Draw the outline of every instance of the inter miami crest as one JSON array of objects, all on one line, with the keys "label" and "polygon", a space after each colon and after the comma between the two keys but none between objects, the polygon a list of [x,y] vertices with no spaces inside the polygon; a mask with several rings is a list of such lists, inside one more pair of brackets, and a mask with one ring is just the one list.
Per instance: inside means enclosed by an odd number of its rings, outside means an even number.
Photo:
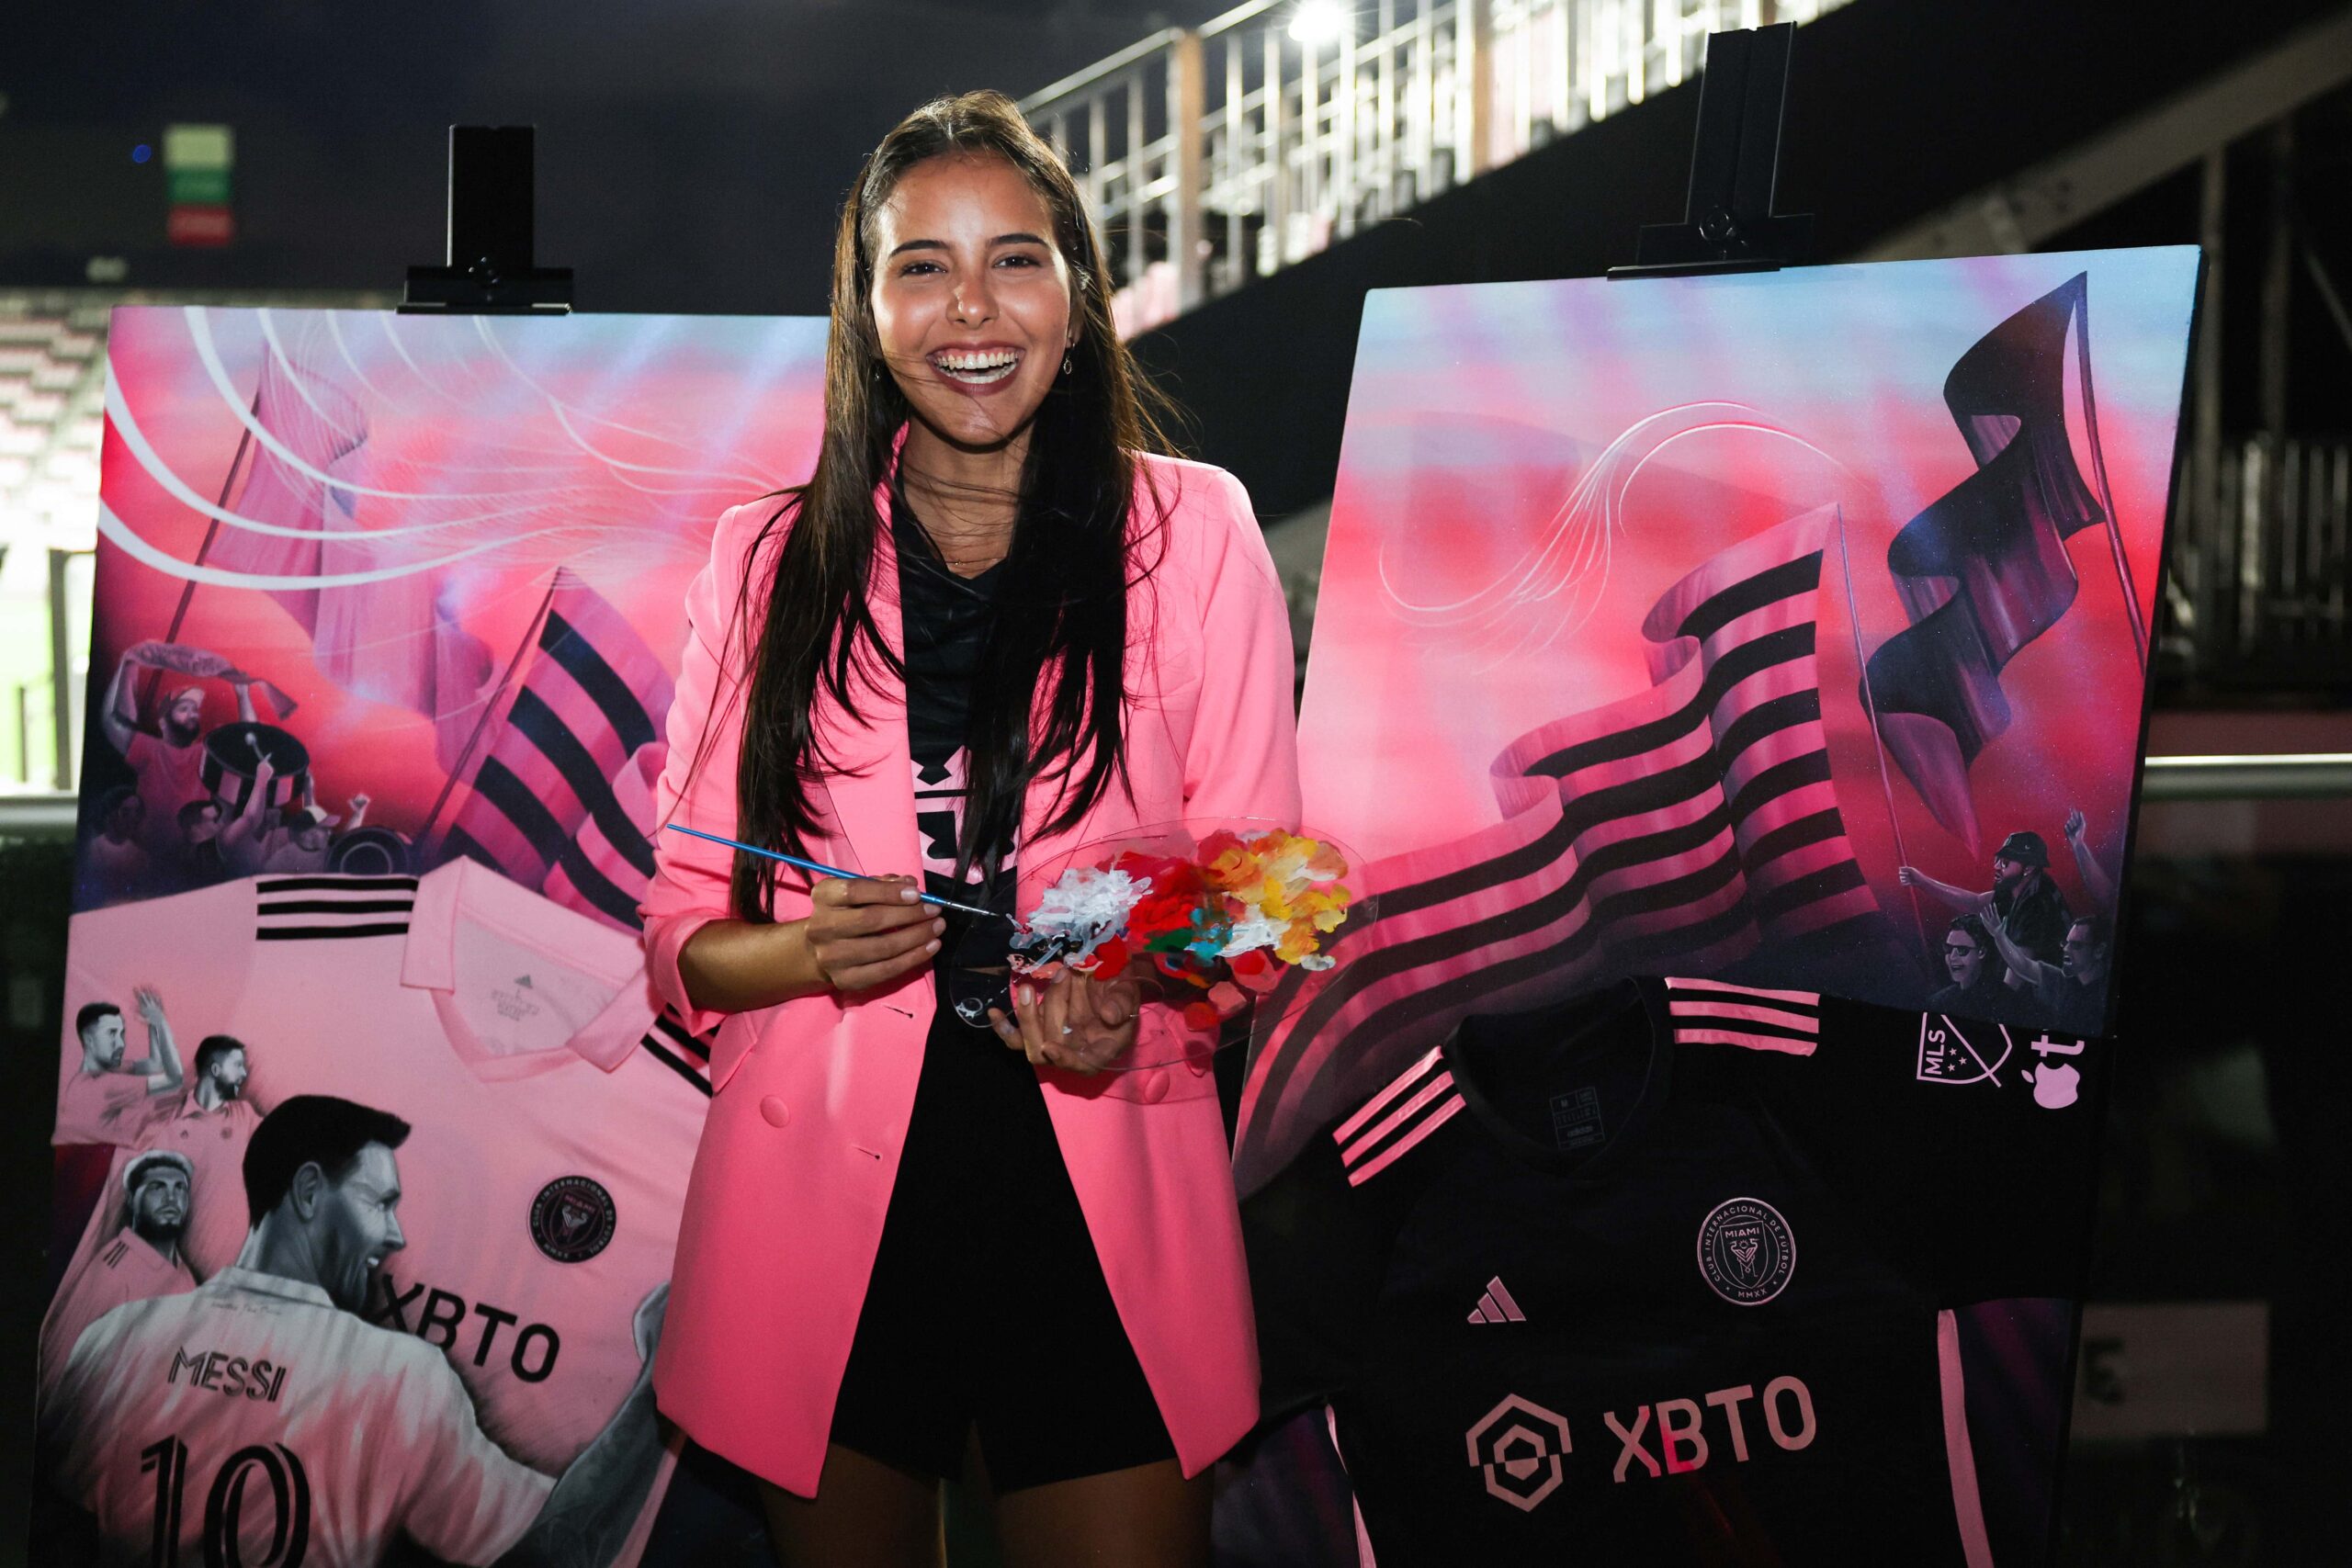
[{"label": "inter miami crest", "polygon": [[1699,1231],[1698,1265],[1710,1286],[1724,1299],[1739,1305],[1757,1305],[1770,1301],[1784,1289],[1793,1271],[1795,1250],[1792,1230],[1778,1210],[1758,1199],[1741,1197],[1722,1202],[1707,1215]]},{"label": "inter miami crest", "polygon": [[575,1263],[589,1260],[605,1249],[616,1233],[617,1217],[615,1201],[603,1185],[585,1176],[567,1176],[548,1183],[534,1199],[528,1217],[532,1238],[544,1255],[560,1263]]}]

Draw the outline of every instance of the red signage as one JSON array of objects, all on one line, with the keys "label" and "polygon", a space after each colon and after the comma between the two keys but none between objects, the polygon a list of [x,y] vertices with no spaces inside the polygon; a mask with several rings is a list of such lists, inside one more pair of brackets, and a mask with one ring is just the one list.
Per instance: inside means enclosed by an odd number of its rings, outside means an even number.
[{"label": "red signage", "polygon": [[225,246],[234,239],[233,211],[226,206],[176,205],[168,209],[167,239],[175,246]]}]

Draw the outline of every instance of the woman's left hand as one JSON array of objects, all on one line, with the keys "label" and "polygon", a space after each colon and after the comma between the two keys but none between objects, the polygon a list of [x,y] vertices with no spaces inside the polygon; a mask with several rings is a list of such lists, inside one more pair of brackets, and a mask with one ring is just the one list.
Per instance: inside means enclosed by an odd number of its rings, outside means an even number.
[{"label": "woman's left hand", "polygon": [[989,1009],[989,1020],[1007,1048],[1023,1051],[1032,1064],[1054,1066],[1080,1074],[1093,1074],[1115,1066],[1135,1045],[1142,1000],[1141,988],[1132,980],[1100,981],[1063,969],[1044,985],[1034,979],[1017,979],[1012,986],[1014,1017],[1007,1018],[1000,1009]]}]

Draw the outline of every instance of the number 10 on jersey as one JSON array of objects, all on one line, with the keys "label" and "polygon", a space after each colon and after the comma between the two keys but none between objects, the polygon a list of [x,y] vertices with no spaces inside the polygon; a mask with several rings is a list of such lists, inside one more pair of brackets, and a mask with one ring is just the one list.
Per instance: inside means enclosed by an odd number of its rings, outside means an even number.
[{"label": "number 10 on jersey", "polygon": [[[216,1472],[206,1501],[202,1534],[204,1568],[300,1568],[308,1550],[311,1508],[311,1491],[305,1469],[292,1450],[282,1445],[254,1445],[234,1452]],[[188,1459],[187,1444],[170,1436],[141,1450],[141,1472],[155,1475],[155,1499],[151,1568],[179,1568],[178,1547]],[[247,1501],[247,1484],[266,1483],[273,1508],[270,1541],[264,1556],[250,1561],[244,1558],[240,1529]]]}]

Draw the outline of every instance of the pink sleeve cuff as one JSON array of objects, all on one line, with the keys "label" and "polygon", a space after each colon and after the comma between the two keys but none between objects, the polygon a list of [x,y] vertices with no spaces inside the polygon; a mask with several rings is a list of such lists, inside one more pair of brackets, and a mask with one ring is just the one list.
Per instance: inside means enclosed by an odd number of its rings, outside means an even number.
[{"label": "pink sleeve cuff", "polygon": [[718,1026],[729,1014],[723,1011],[695,1007],[688,998],[680,968],[680,958],[687,942],[704,925],[722,917],[712,911],[695,910],[673,916],[647,918],[645,928],[646,969],[657,994],[670,1008],[690,1033],[700,1035]]}]

